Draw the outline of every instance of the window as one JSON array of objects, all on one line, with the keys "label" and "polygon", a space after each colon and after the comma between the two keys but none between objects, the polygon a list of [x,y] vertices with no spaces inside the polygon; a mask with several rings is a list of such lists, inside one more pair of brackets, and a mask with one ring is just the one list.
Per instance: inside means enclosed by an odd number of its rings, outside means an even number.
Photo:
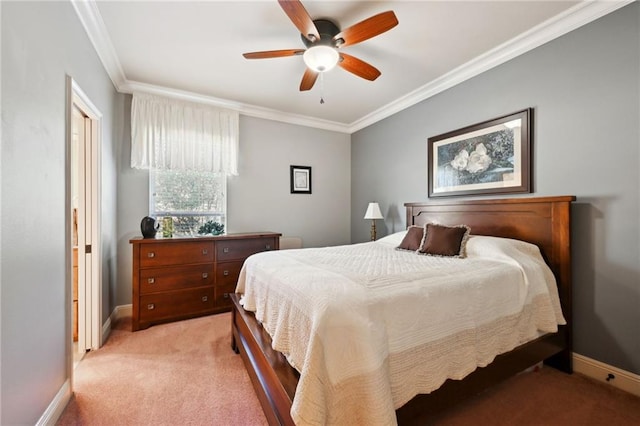
[{"label": "window", "polygon": [[[196,236],[200,228],[208,222],[216,222],[224,227],[226,220],[226,176],[237,176],[239,144],[239,112],[178,99],[165,98],[143,93],[133,93],[131,112],[131,167],[150,171],[149,215],[155,217],[163,226],[163,236]],[[211,223],[207,230],[216,231],[221,227]]]},{"label": "window", "polygon": [[[183,236],[198,235],[199,228],[207,221],[214,221],[224,225],[226,221],[226,177],[224,173],[215,173],[199,171],[177,170],[162,170],[152,169],[149,174],[150,212],[160,223],[163,236]],[[165,220],[170,222],[172,232],[165,224]]]}]

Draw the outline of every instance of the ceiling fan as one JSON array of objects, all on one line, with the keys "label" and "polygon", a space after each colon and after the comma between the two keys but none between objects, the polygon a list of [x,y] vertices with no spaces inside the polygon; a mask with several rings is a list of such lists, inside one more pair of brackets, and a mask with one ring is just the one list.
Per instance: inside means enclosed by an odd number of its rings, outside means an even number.
[{"label": "ceiling fan", "polygon": [[342,30],[333,22],[327,19],[312,20],[302,4],[299,0],[278,0],[279,4],[292,22],[301,33],[301,38],[307,49],[292,49],[252,52],[242,54],[247,59],[260,59],[295,56],[302,55],[307,67],[303,75],[300,85],[300,91],[306,91],[311,89],[315,83],[320,73],[328,71],[336,65],[357,76],[372,81],[381,75],[380,71],[371,65],[355,57],[338,50],[342,48],[356,44],[386,32],[397,25],[398,21],[393,11],[382,12]]}]

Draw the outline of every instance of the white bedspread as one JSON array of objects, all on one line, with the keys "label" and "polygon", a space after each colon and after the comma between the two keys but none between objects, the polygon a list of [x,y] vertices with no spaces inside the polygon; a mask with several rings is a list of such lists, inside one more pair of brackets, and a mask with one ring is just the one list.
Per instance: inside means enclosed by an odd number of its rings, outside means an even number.
[{"label": "white bedspread", "polygon": [[301,375],[290,415],[298,425],[396,425],[395,410],[419,393],[428,393],[436,389],[448,378],[461,379],[480,366],[488,365],[496,356],[546,332],[556,332],[558,324],[564,324],[554,277],[542,258],[537,247],[520,241],[488,237],[472,236],[467,244],[467,259],[424,256],[394,249],[403,236],[394,235],[375,242],[335,247],[267,252],[250,256],[243,266],[236,291],[244,294],[241,302],[246,310],[252,311],[272,337],[274,349],[284,353]]}]

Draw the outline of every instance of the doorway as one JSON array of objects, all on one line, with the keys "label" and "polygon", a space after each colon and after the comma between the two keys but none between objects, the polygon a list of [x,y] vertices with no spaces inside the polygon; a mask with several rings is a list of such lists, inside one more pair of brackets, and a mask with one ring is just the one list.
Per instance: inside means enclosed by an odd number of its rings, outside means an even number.
[{"label": "doorway", "polygon": [[101,313],[100,204],[99,154],[100,150],[101,114],[79,87],[74,80],[68,77],[68,147],[67,166],[68,210],[67,221],[69,225],[69,253],[71,261],[70,287],[71,327],[70,340],[73,366],[75,366],[86,352],[92,349],[98,349],[102,340]]}]

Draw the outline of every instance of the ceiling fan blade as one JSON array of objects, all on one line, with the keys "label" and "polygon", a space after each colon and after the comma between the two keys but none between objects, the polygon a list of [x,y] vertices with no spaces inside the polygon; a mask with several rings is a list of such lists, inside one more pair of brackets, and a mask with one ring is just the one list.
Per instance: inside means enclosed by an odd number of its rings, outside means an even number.
[{"label": "ceiling fan blade", "polygon": [[281,7],[302,35],[312,42],[320,39],[320,36],[316,27],[307,11],[299,0],[277,0]]},{"label": "ceiling fan blade", "polygon": [[300,91],[307,91],[311,89],[315,83],[319,74],[319,73],[312,70],[308,68],[306,68],[305,72],[302,78],[300,85]]},{"label": "ceiling fan blade", "polygon": [[342,47],[359,43],[383,33],[398,25],[398,21],[393,11],[388,11],[373,16],[345,29],[333,37],[334,41],[341,39],[345,41],[342,43],[338,43],[338,47]]},{"label": "ceiling fan blade", "polygon": [[259,59],[272,58],[293,56],[297,55],[301,55],[306,51],[303,49],[287,49],[283,50],[263,51],[256,52],[252,52],[244,53],[243,56],[247,59]]},{"label": "ceiling fan blade", "polygon": [[341,61],[337,64],[347,71],[352,73],[362,78],[372,81],[376,79],[381,75],[380,71],[371,65],[359,59],[347,54],[340,52]]}]

